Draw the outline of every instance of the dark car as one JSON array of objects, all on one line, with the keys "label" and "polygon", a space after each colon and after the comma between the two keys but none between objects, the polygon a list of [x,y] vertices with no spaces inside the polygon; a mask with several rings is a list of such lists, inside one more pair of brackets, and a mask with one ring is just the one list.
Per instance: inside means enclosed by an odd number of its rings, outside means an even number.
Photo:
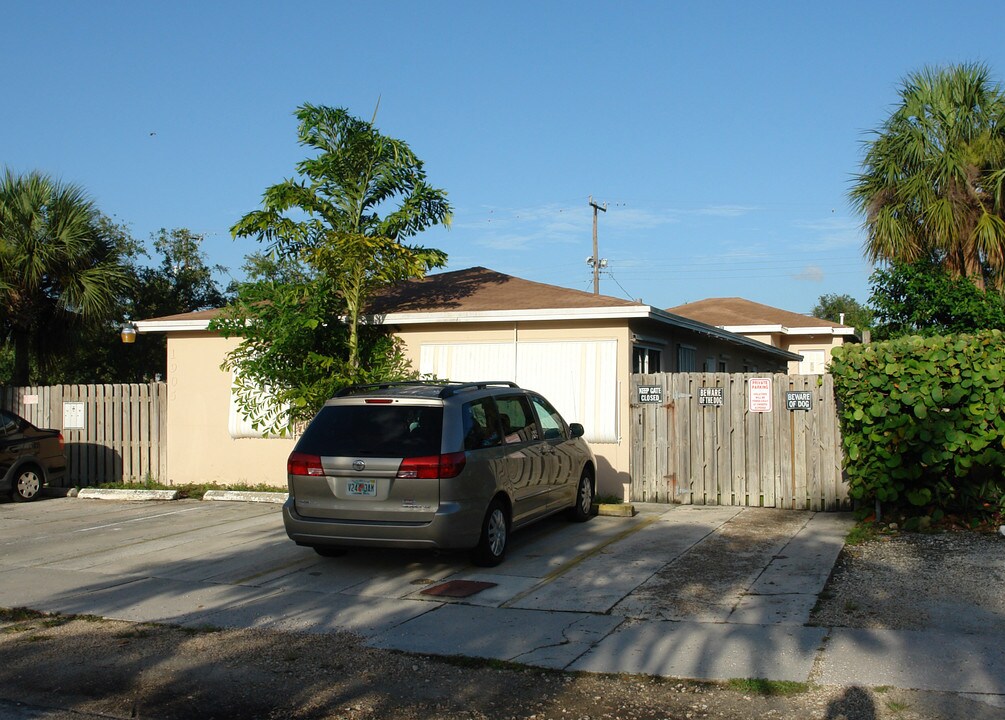
[{"label": "dark car", "polygon": [[475,564],[491,566],[504,560],[509,531],[563,510],[576,522],[590,519],[597,465],[579,424],[570,424],[540,395],[505,381],[476,383],[410,382],[351,387],[327,402],[302,435],[288,462],[289,499],[284,507],[285,528],[291,539],[324,555],[340,553],[343,546],[472,549]]},{"label": "dark car", "polygon": [[43,486],[62,479],[66,471],[66,462],[64,454],[64,440],[60,431],[52,429],[40,429],[11,411],[0,410],[0,492],[11,491],[14,501],[29,501],[37,498]]}]

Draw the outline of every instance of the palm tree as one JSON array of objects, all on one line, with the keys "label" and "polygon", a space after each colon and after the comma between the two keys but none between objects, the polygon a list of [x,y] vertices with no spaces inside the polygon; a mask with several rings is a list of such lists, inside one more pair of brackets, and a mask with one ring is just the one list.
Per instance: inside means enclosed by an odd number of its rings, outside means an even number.
[{"label": "palm tree", "polygon": [[978,64],[923,70],[909,76],[900,88],[901,103],[868,144],[862,171],[849,194],[854,207],[865,217],[866,240],[865,253],[871,261],[912,263],[923,257],[933,258],[954,277],[967,276],[981,289],[988,278],[1000,289],[1005,288],[1005,100],[1001,88],[990,80],[988,67]]},{"label": "palm tree", "polygon": [[44,368],[50,358],[59,348],[58,340],[71,325],[104,319],[125,287],[127,277],[112,245],[99,229],[99,212],[78,186],[60,182],[37,172],[17,176],[7,168],[0,182],[0,309],[0,337],[13,342],[15,356],[12,385],[27,385],[29,380],[29,357],[33,352],[39,367]]},{"label": "palm tree", "polygon": [[353,116],[345,109],[305,104],[297,110],[300,143],[319,152],[296,165],[303,181],[290,179],[270,187],[264,192],[263,209],[247,214],[232,227],[233,236],[251,236],[270,242],[272,251],[306,260],[313,269],[323,272],[335,286],[343,307],[333,309],[335,317],[345,314],[348,327],[348,365],[354,370],[359,367],[359,327],[366,302],[376,288],[411,278],[422,277],[429,269],[446,264],[443,252],[401,242],[436,224],[450,224],[450,208],[444,191],[428,184],[422,162],[405,142],[381,134],[371,123]]}]

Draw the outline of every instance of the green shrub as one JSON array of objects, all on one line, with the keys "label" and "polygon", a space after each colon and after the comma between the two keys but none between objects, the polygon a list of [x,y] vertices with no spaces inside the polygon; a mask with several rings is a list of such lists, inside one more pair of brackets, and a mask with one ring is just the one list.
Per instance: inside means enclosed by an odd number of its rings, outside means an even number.
[{"label": "green shrub", "polygon": [[917,336],[864,345],[849,345],[836,349],[831,367],[838,402],[849,494],[856,500],[989,516],[1005,510],[1005,337],[1001,331],[993,330],[974,334],[922,338]]}]

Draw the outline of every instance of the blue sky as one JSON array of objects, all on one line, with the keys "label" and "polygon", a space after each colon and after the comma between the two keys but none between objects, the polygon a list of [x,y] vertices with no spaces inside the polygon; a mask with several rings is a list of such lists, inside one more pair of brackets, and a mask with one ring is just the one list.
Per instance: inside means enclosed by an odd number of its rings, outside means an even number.
[{"label": "blue sky", "polygon": [[447,251],[450,270],[480,265],[536,281],[592,291],[592,274],[584,259],[593,252],[590,196],[609,207],[599,220],[600,255],[609,261],[600,292],[666,307],[710,297],[739,296],[798,312],[809,312],[823,293],[845,293],[867,301],[870,267],[862,258],[860,220],[850,209],[846,193],[862,158],[862,143],[891,111],[901,79],[923,66],[979,61],[1005,79],[1004,4],[971,2],[964,13],[943,2],[701,2],[230,2],[9,2],[0,29],[0,60],[6,69],[0,127],[0,163],[20,172],[37,169],[83,186],[104,212],[129,225],[140,240],[162,227],[186,227],[205,236],[205,253],[238,277],[244,256],[258,248],[254,240],[231,240],[229,229],[241,215],[258,207],[265,187],[291,175],[306,150],[296,144],[294,109],[303,102],[340,106],[369,119],[379,98],[378,127],[407,142],[425,163],[430,182],[447,190],[455,212],[452,229],[426,232],[420,242]]}]

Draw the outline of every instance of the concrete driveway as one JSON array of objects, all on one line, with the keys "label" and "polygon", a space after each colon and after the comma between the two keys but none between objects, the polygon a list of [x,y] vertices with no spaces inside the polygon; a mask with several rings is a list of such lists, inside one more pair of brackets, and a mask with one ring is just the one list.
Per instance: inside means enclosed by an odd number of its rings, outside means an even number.
[{"label": "concrete driveway", "polygon": [[736,508],[642,505],[634,518],[597,517],[582,525],[554,518],[514,535],[506,563],[489,571],[471,566],[464,555],[358,550],[339,558],[323,558],[290,542],[283,531],[279,506],[238,502],[114,502],[61,498],[26,504],[0,503],[0,606],[187,626],[260,627],[321,633],[346,630],[360,634],[370,646],[416,653],[481,657],[562,670],[644,674],[699,679],[761,678],[846,686],[873,685],[965,693],[999,702],[1005,694],[1005,647],[1000,634],[948,636],[939,632],[810,627],[805,624],[843,543],[852,519],[847,515]]},{"label": "concrete driveway", "polygon": [[[642,505],[633,518],[597,517],[584,525],[553,518],[514,535],[506,563],[489,571],[469,565],[466,555],[355,550],[340,558],[322,558],[286,539],[278,505],[224,502],[118,502],[53,498],[30,504],[0,504],[0,606],[195,626],[262,627],[318,632],[347,629],[364,635],[373,646],[417,652],[488,657],[554,668],[648,672],[686,677],[761,677],[783,679],[808,676],[825,629],[803,627],[839,551],[850,520],[847,516],[733,508]],[[706,649],[698,654],[652,652],[674,632],[685,648],[697,642]],[[773,653],[708,652],[711,646],[726,648],[730,640],[773,648]]]}]

